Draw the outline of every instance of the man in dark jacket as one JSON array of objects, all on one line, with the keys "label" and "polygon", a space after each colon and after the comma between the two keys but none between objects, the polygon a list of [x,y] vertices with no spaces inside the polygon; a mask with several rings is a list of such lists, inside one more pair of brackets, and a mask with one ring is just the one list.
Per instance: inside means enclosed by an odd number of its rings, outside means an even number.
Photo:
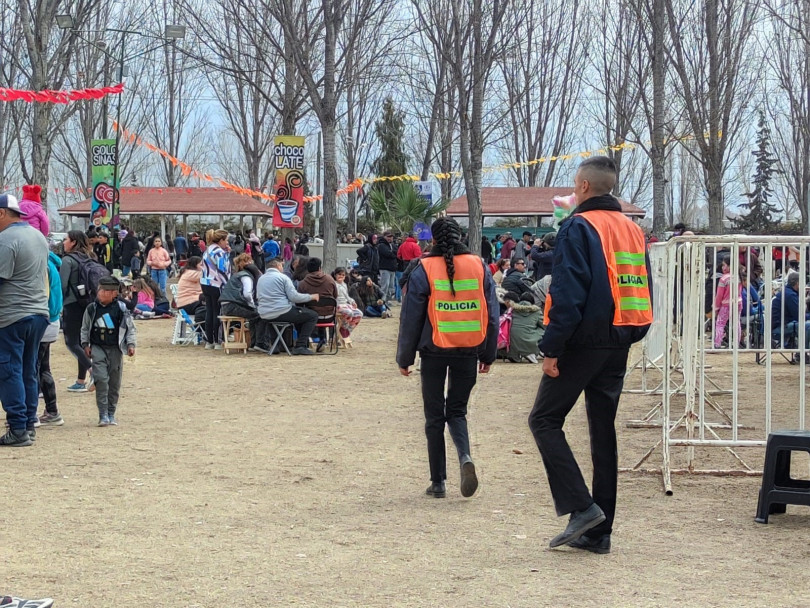
[{"label": "man in dark jacket", "polygon": [[430,256],[422,259],[410,275],[403,300],[396,359],[402,375],[408,376],[418,350],[421,355],[421,377],[431,482],[425,494],[438,498],[445,497],[446,462],[444,433],[447,426],[457,449],[461,473],[461,494],[466,497],[472,496],[479,485],[471,457],[466,415],[469,397],[477,379],[476,372],[487,373],[496,357],[499,309],[494,282],[488,268],[462,244],[460,228],[453,218],[441,218],[432,223],[433,247]]},{"label": "man in dark jacket", "polygon": [[535,263],[534,274],[535,282],[552,273],[553,267],[554,250],[556,243],[556,238],[557,234],[553,232],[545,234],[538,248],[532,251],[531,256]]},{"label": "man in dark jacket", "polygon": [[128,232],[121,243],[121,250],[122,272],[123,276],[128,276],[130,273],[130,263],[135,254],[135,252],[140,250],[140,246],[134,232]]},{"label": "man in dark jacket", "polygon": [[373,282],[378,283],[379,279],[380,261],[377,243],[378,238],[377,235],[369,235],[368,240],[364,246],[356,250],[358,264],[358,268],[363,275],[371,276]]},{"label": "man in dark jacket", "polygon": [[386,231],[378,245],[379,265],[381,280],[380,286],[382,290],[386,304],[395,298],[396,290],[397,253],[394,241],[393,233]]},{"label": "man in dark jacket", "polygon": [[525,273],[526,269],[526,259],[518,259],[513,262],[513,266],[508,270],[505,278],[502,283],[502,287],[507,291],[515,292],[519,297],[526,293],[531,294],[530,283],[527,282],[527,277]]},{"label": "man in dark jacket", "polygon": [[[800,306],[800,300],[798,291],[799,275],[796,271],[788,274],[784,291],[778,291],[771,304],[772,318],[772,338],[782,346],[784,342],[788,342],[791,338],[795,339],[796,347],[798,347],[798,332],[800,325],[800,316],[799,311],[806,308]],[[806,348],[810,348],[810,313],[804,312],[804,319],[805,343]],[[784,305],[784,320],[781,314]]]},{"label": "man in dark jacket", "polygon": [[[614,425],[630,346],[644,337],[652,320],[652,306],[649,288],[649,268],[643,231],[622,214],[620,204],[610,193],[615,185],[617,174],[614,162],[607,157],[595,157],[582,162],[575,178],[576,211],[562,225],[558,233],[550,291],[551,301],[548,324],[539,348],[544,353],[543,376],[529,420],[529,425],[542,455],[558,516],[570,514],[568,526],[549,543],[551,547],[565,545],[598,553],[609,553],[617,490],[617,445]],[[565,419],[584,390],[589,423],[593,466],[593,497],[589,492],[562,429]],[[608,273],[609,263],[614,272]]]}]

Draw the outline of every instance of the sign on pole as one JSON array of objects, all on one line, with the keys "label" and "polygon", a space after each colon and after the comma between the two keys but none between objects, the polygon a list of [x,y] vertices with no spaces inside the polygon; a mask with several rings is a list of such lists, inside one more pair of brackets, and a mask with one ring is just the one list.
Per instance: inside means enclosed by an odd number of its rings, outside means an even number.
[{"label": "sign on pole", "polygon": [[90,223],[96,227],[105,226],[109,229],[119,225],[119,184],[115,181],[117,157],[116,141],[112,139],[105,139],[101,140],[91,140],[93,189],[92,194]]},{"label": "sign on pole", "polygon": [[303,204],[305,179],[304,178],[304,154],[305,138],[301,136],[276,136],[274,142],[275,181],[273,191],[276,197],[273,209],[273,226],[279,228],[298,228],[302,226],[304,213]]}]

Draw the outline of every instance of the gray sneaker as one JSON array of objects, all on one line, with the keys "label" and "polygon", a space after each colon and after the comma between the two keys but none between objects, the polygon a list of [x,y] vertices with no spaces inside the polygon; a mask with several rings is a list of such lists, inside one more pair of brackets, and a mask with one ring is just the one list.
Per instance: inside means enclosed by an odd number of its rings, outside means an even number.
[{"label": "gray sneaker", "polygon": [[109,425],[113,426],[117,426],[117,421],[113,413],[108,416],[109,424]]},{"label": "gray sneaker", "polygon": [[36,441],[36,427],[34,426],[29,426],[27,429],[29,437],[32,442]]},{"label": "gray sneaker", "polygon": [[59,426],[64,425],[64,421],[60,413],[52,414],[45,412],[39,418],[40,424],[46,426]]},{"label": "gray sneaker", "polygon": [[32,441],[27,430],[16,432],[10,429],[3,435],[0,438],[0,447],[24,447],[32,445]]},{"label": "gray sneaker", "polygon": [[97,426],[100,427],[105,427],[110,425],[110,420],[108,415],[104,414],[104,415],[100,416],[99,421]]},{"label": "gray sneaker", "polygon": [[35,599],[26,599],[10,596],[0,596],[0,608],[52,608],[54,601],[52,598]]}]

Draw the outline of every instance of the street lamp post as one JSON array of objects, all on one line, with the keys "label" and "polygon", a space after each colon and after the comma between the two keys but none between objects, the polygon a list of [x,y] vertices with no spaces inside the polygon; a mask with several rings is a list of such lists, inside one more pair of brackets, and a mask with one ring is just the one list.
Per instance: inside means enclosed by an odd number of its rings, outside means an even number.
[{"label": "street lamp post", "polygon": [[[75,23],[71,14],[61,14],[54,16],[59,29],[68,30],[81,39],[102,51],[106,55],[118,63],[119,69],[119,82],[123,82],[126,72],[126,62],[144,55],[174,42],[185,37],[186,30],[185,26],[168,24],[165,27],[163,36],[152,35],[133,30],[107,28],[97,31],[89,31],[85,33],[104,32],[112,32],[121,34],[120,55],[116,56],[106,50],[106,44],[102,45],[97,41],[93,42],[82,37],[82,31],[74,29]],[[110,219],[114,228],[117,221],[120,225],[120,195],[118,186],[120,169],[120,136],[121,126],[122,94],[119,95],[116,113],[115,152],[112,187],[114,191],[112,215]],[[152,39],[162,40],[163,43],[131,56],[126,57],[126,37],[130,34]],[[111,230],[112,247],[115,247],[115,231]]]}]

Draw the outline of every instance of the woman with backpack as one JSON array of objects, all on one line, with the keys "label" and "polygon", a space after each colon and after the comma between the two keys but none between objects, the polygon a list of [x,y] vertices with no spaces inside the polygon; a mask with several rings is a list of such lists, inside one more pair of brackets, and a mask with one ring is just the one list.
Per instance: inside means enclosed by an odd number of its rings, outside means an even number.
[{"label": "woman with backpack", "polygon": [[87,283],[87,272],[81,272],[92,259],[92,247],[85,233],[76,229],[68,232],[63,244],[65,252],[60,270],[63,299],[63,312],[62,321],[65,343],[69,351],[77,359],[78,365],[77,381],[66,389],[70,392],[87,392],[92,385],[92,376],[87,376],[92,365],[81,344],[81,331],[83,316],[86,308],[96,295],[90,295],[91,290]]}]

